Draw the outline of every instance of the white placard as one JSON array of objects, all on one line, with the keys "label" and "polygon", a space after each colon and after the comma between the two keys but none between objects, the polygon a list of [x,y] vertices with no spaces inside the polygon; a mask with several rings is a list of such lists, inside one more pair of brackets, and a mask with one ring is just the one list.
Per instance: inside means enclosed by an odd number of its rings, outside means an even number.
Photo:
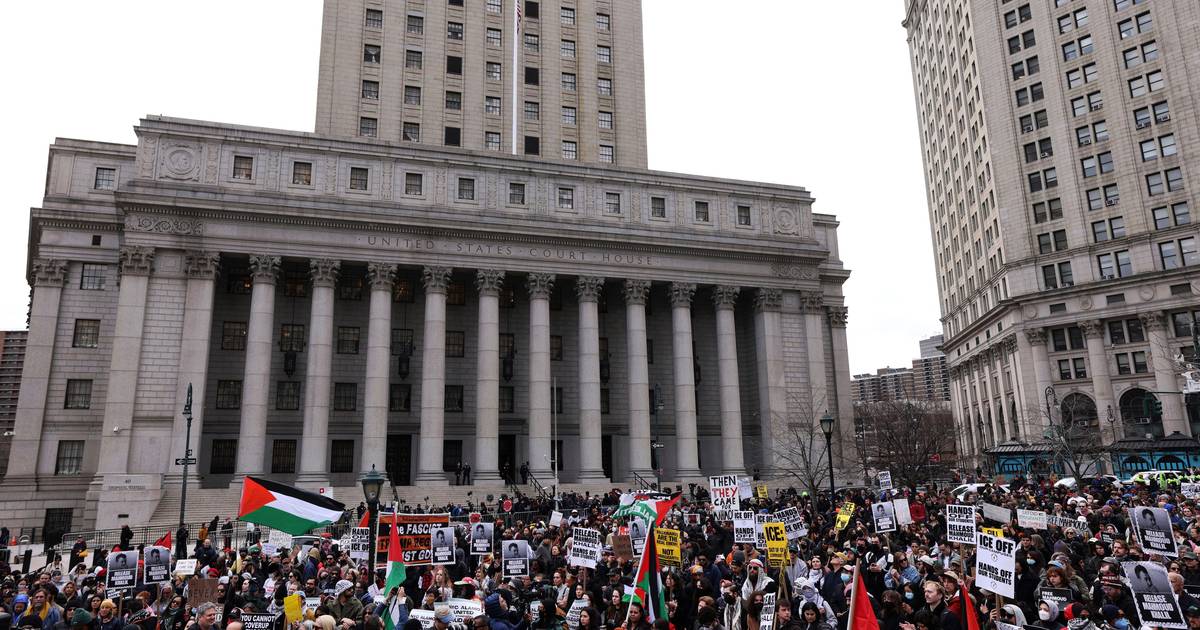
[{"label": "white placard", "polygon": [[976,544],[975,509],[970,505],[950,504],[946,506],[947,534],[947,540],[952,543],[969,544]]},{"label": "white placard", "polygon": [[272,529],[269,533],[267,542],[273,545],[281,553],[290,552],[292,545],[292,535],[282,531]]},{"label": "white placard", "polygon": [[195,574],[197,566],[197,559],[181,559],[176,561],[174,573],[177,575],[186,576],[191,576]]},{"label": "white placard", "polygon": [[760,630],[772,630],[776,609],[776,605],[777,593],[763,593],[763,605],[759,616],[760,626]]},{"label": "white placard", "polygon": [[1164,508],[1139,506],[1128,508],[1128,518],[1144,551],[1148,553],[1174,557],[1178,557],[1178,552],[1169,515]]},{"label": "white placard", "polygon": [[1187,498],[1193,499],[1200,496],[1200,483],[1181,483],[1181,493]]},{"label": "white placard", "polygon": [[976,586],[1008,598],[1014,598],[1016,543],[1010,540],[985,534],[978,533],[978,552],[976,560]]},{"label": "white placard", "polygon": [[171,549],[159,546],[147,546],[144,550],[144,557],[143,561],[144,571],[143,583],[149,584],[169,582],[171,578]]},{"label": "white placard", "polygon": [[567,563],[573,566],[582,566],[594,569],[601,556],[602,543],[599,531],[594,529],[574,527],[572,531],[572,544]]},{"label": "white placard", "polygon": [[775,518],[784,524],[786,536],[789,541],[804,537],[808,532],[802,520],[798,510],[794,507],[791,507],[775,512]]},{"label": "white placard", "polygon": [[715,475],[709,477],[710,500],[720,520],[731,520],[730,512],[740,510],[740,503],[738,495],[738,479],[736,475]]},{"label": "white placard", "polygon": [[881,490],[885,491],[889,491],[893,489],[892,477],[890,471],[880,471],[878,474],[877,480]]},{"label": "white placard", "polygon": [[751,499],[753,496],[752,479],[748,476],[738,476],[737,480],[738,494],[739,499]]},{"label": "white placard", "polygon": [[364,527],[356,527],[351,529],[349,536],[348,547],[350,558],[357,560],[366,560],[368,555],[370,528]]},{"label": "white placard", "polygon": [[1012,519],[1012,512],[1010,509],[984,502],[983,501],[981,505],[984,518],[990,520],[1004,524],[1010,523]]},{"label": "white placard", "polygon": [[549,526],[553,527],[557,527],[561,526],[563,515],[560,511],[553,511],[550,517]]},{"label": "white placard", "polygon": [[734,537],[734,543],[752,544],[756,543],[755,532],[754,511],[733,511]]},{"label": "white placard", "polygon": [[1122,562],[1121,565],[1133,595],[1142,627],[1165,628],[1188,628],[1177,599],[1173,592],[1166,569],[1160,562]]},{"label": "white placard", "polygon": [[763,529],[763,525],[771,520],[771,515],[767,514],[755,513],[754,518],[755,546],[760,550],[766,550],[766,543],[765,534]]},{"label": "white placard", "polygon": [[1018,509],[1017,514],[1018,526],[1025,528],[1043,530],[1047,530],[1047,515],[1044,511],[1036,510]]},{"label": "white placard", "polygon": [[898,498],[892,500],[894,513],[898,526],[905,526],[913,523],[908,498]]},{"label": "white placard", "polygon": [[451,527],[435,527],[431,529],[430,540],[430,546],[432,554],[432,565],[445,565],[454,564],[456,543],[455,528]]}]

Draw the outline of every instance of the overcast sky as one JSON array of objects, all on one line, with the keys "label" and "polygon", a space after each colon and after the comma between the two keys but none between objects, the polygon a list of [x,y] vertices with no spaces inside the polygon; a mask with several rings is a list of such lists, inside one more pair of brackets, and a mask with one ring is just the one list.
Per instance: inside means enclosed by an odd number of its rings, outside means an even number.
[{"label": "overcast sky", "polygon": [[[845,288],[849,309],[850,362],[853,373],[911,364],[920,338],[941,332],[913,99],[900,0],[872,0],[871,6],[794,0],[644,0],[650,168],[803,186],[816,197],[815,211],[838,215],[842,258],[853,274]],[[0,110],[6,123],[0,159],[0,329],[24,329],[28,288],[24,280],[29,208],[41,204],[48,146],[56,136],[133,143],[132,127],[142,115],[155,114],[306,131],[313,129],[321,12],[321,0],[207,0],[203,2],[60,0],[6,3],[0,36],[0,84],[6,87]]]}]

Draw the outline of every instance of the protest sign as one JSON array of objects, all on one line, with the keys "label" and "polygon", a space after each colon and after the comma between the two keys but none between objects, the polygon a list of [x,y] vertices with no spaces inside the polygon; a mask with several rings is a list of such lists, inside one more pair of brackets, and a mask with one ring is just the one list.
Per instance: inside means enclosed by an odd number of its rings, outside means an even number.
[{"label": "protest sign", "polygon": [[738,476],[737,482],[738,490],[738,496],[739,500],[744,499],[750,499],[753,497],[752,480],[750,476]]},{"label": "protest sign", "polygon": [[1045,512],[1037,510],[1017,509],[1017,520],[1020,527],[1032,529],[1043,530],[1047,529],[1047,516]]},{"label": "protest sign", "polygon": [[894,512],[894,507],[892,503],[888,501],[877,503],[872,506],[872,512],[874,523],[876,533],[882,533],[891,532],[896,530],[896,520]]},{"label": "protest sign", "polygon": [[174,574],[182,576],[191,576],[195,574],[197,565],[197,559],[181,559],[176,561]]},{"label": "protest sign", "polygon": [[475,617],[484,614],[483,601],[459,598],[452,598],[444,602],[438,602],[434,604],[434,608],[442,606],[447,606],[454,617],[456,622],[470,624]]},{"label": "protest sign", "polygon": [[144,572],[143,582],[147,584],[168,582],[171,578],[171,550],[165,547],[153,546],[145,547]]},{"label": "protest sign", "polygon": [[612,542],[613,552],[619,560],[626,561],[631,561],[634,556],[632,542],[628,535],[616,534],[612,536]]},{"label": "protest sign", "polygon": [[1067,588],[1048,588],[1044,587],[1040,589],[1039,599],[1046,600],[1058,605],[1061,611],[1074,600],[1071,590]]},{"label": "protest sign", "polygon": [[783,524],[778,522],[768,522],[763,525],[768,561],[771,567],[778,569],[782,569],[787,561],[787,540],[785,528]]},{"label": "protest sign", "polygon": [[908,498],[898,498],[892,500],[894,514],[896,518],[897,525],[901,526],[905,526],[913,523],[913,519],[911,513]]},{"label": "protest sign", "polygon": [[1069,517],[1051,514],[1047,514],[1047,525],[1054,525],[1064,530],[1068,528],[1075,529],[1086,538],[1091,536],[1090,530],[1088,529],[1086,521],[1081,521],[1077,519]]},{"label": "protest sign", "polygon": [[636,518],[629,521],[628,530],[633,548],[637,554],[641,554],[644,549],[648,530],[648,526],[646,522]]},{"label": "protest sign", "polygon": [[268,534],[267,542],[272,545],[274,545],[277,550],[284,551],[290,551],[292,547],[292,535],[282,531],[272,529]]},{"label": "protest sign", "polygon": [[759,617],[759,630],[772,630],[775,616],[776,616],[776,610],[777,592],[763,593],[763,605]]},{"label": "protest sign", "polygon": [[794,506],[775,512],[775,518],[784,524],[785,530],[789,541],[804,537],[808,532],[802,520],[798,510]]},{"label": "protest sign", "polygon": [[304,597],[303,610],[306,612],[314,612],[321,606],[321,599],[320,595],[315,597]]},{"label": "protest sign", "polygon": [[490,523],[478,522],[471,526],[470,545],[470,551],[471,555],[488,555],[492,553],[493,547],[494,524]]},{"label": "protest sign", "polygon": [[971,505],[947,504],[946,509],[947,531],[947,540],[952,543],[971,544],[976,544],[975,510]]},{"label": "protest sign", "polygon": [[756,542],[755,534],[754,511],[747,511],[739,510],[733,512],[734,538],[734,543],[739,543],[752,544]]},{"label": "protest sign", "polygon": [[284,614],[288,624],[299,622],[303,617],[303,597],[298,593],[284,597]]},{"label": "protest sign", "polygon": [[366,560],[369,553],[369,544],[370,528],[364,527],[356,527],[351,529],[348,548],[351,559],[362,560]]},{"label": "protest sign", "polygon": [[1022,626],[997,621],[995,622],[996,630],[1023,630]]},{"label": "protest sign", "polygon": [[415,619],[421,624],[422,630],[431,630],[434,626],[435,619],[433,610],[414,609],[409,611],[410,618]]},{"label": "protest sign", "polygon": [[755,546],[761,550],[766,548],[766,544],[763,526],[770,520],[771,516],[767,514],[756,513],[754,517],[755,523]]},{"label": "protest sign", "polygon": [[601,541],[600,532],[594,529],[575,527],[572,531],[572,544],[567,563],[573,566],[582,566],[594,569],[601,556]]},{"label": "protest sign", "polygon": [[1178,552],[1169,516],[1165,509],[1154,507],[1132,507],[1127,509],[1129,521],[1132,525],[1138,540],[1144,551],[1150,553],[1173,557],[1178,557]]},{"label": "protest sign", "polygon": [[839,531],[845,528],[849,523],[854,514],[855,509],[855,505],[853,502],[847,501],[839,508],[836,519],[836,529]]},{"label": "protest sign", "polygon": [[769,489],[767,483],[756,483],[755,486],[755,498],[760,499],[769,499]]},{"label": "protest sign", "polygon": [[138,578],[138,565],[139,551],[133,550],[131,551],[122,551],[109,554],[107,561],[107,589],[114,590],[132,589],[136,585]]},{"label": "protest sign", "polygon": [[1122,562],[1121,565],[1133,595],[1142,627],[1171,628],[1187,628],[1181,609],[1170,584],[1165,567],[1158,562]]},{"label": "protest sign", "polygon": [[398,539],[403,551],[403,560],[408,566],[432,564],[432,533],[435,528],[450,526],[449,514],[379,514],[379,524],[380,524],[376,546],[378,557],[386,558],[389,541],[390,527],[394,526],[398,528]]},{"label": "protest sign", "polygon": [[881,491],[889,491],[893,489],[892,477],[890,471],[881,471],[878,473],[877,480]]},{"label": "protest sign", "polygon": [[455,561],[455,555],[456,539],[454,527],[438,527],[433,529],[430,538],[430,545],[432,553],[432,564],[437,565],[442,565],[453,564]]},{"label": "protest sign", "polygon": [[529,555],[528,542],[524,540],[507,540],[503,542],[503,577],[527,577],[529,572]]},{"label": "protest sign", "polygon": [[680,530],[664,528],[655,528],[654,533],[658,560],[661,565],[667,565],[677,567],[682,567],[682,562],[680,536]]},{"label": "protest sign", "polygon": [[273,630],[274,624],[278,614],[270,613],[251,613],[243,612],[240,618],[244,630]]},{"label": "protest sign", "polygon": [[985,502],[981,502],[982,512],[985,519],[995,521],[1004,524],[1010,523],[1012,517],[1012,512],[1010,509]]},{"label": "protest sign", "polygon": [[549,526],[554,527],[560,527],[562,522],[563,514],[559,511],[552,511],[551,516],[549,522]]},{"label": "protest sign", "polygon": [[573,630],[577,629],[579,625],[581,613],[590,603],[587,599],[582,598],[574,600],[567,611],[566,620],[567,627]]},{"label": "protest sign", "polygon": [[738,480],[736,475],[715,475],[709,477],[710,500],[720,520],[731,520],[730,513],[741,508],[737,491]]},{"label": "protest sign", "polygon": [[1001,537],[980,533],[978,537],[978,552],[976,560],[976,586],[1008,598],[1015,598],[1015,560],[1016,546],[1015,542]]},{"label": "protest sign", "polygon": [[1001,528],[985,527],[980,527],[980,531],[984,534],[996,537],[1003,537],[1003,531]]},{"label": "protest sign", "polygon": [[1193,499],[1200,497],[1200,483],[1181,483],[1180,491],[1186,498]]},{"label": "protest sign", "polygon": [[217,603],[217,589],[220,581],[216,578],[193,578],[187,582],[188,592],[188,602],[189,606],[198,606],[203,603]]}]

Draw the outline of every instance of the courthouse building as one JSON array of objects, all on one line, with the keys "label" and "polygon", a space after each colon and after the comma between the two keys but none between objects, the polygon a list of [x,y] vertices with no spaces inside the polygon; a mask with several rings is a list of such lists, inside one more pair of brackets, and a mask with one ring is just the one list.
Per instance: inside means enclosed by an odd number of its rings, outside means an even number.
[{"label": "courthouse building", "polygon": [[789,422],[812,422],[827,410],[838,419],[837,451],[854,449],[842,286],[849,274],[839,259],[835,217],[813,212],[813,198],[804,188],[647,171],[639,0],[524,1],[515,100],[513,96],[513,0],[327,0],[322,44],[317,132],[304,133],[159,117],[139,121],[134,146],[59,139],[51,147],[44,203],[31,211],[28,273],[33,290],[31,322],[12,451],[0,495],[9,524],[106,527],[149,519],[167,494],[177,492],[188,429],[182,412],[190,389],[193,399],[190,438],[201,488],[236,488],[242,475],[262,475],[308,487],[351,487],[360,473],[377,467],[398,487],[447,485],[460,462],[472,466],[474,484],[497,487],[525,464],[547,486],[557,465],[561,482],[592,485],[648,479],[688,481],[705,474],[776,470],[774,435]]}]

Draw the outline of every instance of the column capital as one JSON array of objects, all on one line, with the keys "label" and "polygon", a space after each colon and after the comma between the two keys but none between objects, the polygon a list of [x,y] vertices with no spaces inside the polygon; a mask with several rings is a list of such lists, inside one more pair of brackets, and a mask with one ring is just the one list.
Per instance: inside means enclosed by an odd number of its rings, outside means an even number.
[{"label": "column capital", "polygon": [[1140,313],[1138,316],[1144,329],[1148,331],[1157,331],[1165,329],[1165,319],[1162,313],[1157,311]]},{"label": "column capital", "polygon": [[811,313],[820,314],[824,309],[824,305],[823,294],[818,291],[801,291],[799,296],[800,300],[801,311],[805,313]]},{"label": "column capital", "polygon": [[1001,342],[1005,352],[1011,355],[1018,352],[1018,343],[1016,335],[1009,335]]},{"label": "column capital", "polygon": [[424,288],[427,293],[446,293],[447,291],[453,269],[449,267],[425,266],[422,271],[422,281]]},{"label": "column capital", "polygon": [[184,267],[186,275],[190,278],[213,280],[219,272],[220,254],[216,252],[197,250],[186,250],[184,254]]},{"label": "column capital", "polygon": [[1036,328],[1034,329],[1028,329],[1024,331],[1028,342],[1033,345],[1045,345],[1047,338],[1045,330],[1041,328]]},{"label": "column capital", "polygon": [[382,290],[390,292],[392,291],[397,269],[395,264],[376,262],[368,262],[367,269],[368,280],[372,290]]},{"label": "column capital", "polygon": [[754,299],[754,304],[756,312],[769,311],[776,311],[780,310],[782,303],[782,291],[778,289],[768,288],[759,288],[755,294]]},{"label": "column capital", "polygon": [[576,279],[575,285],[576,293],[579,302],[598,302],[604,286],[605,278],[594,276],[581,276]]},{"label": "column capital", "polygon": [[281,264],[281,260],[279,256],[256,255],[249,256],[249,266],[251,271],[251,275],[254,283],[263,283],[274,284],[277,280]]},{"label": "column capital", "polygon": [[844,328],[847,326],[848,316],[848,308],[843,306],[832,306],[828,308],[828,318],[831,326],[835,328]]},{"label": "column capital", "polygon": [[502,290],[506,271],[497,269],[480,269],[476,271],[475,285],[480,295],[498,296]]},{"label": "column capital", "polygon": [[314,287],[322,286],[329,287],[335,286],[337,281],[340,270],[340,261],[335,259],[322,258],[310,259],[310,277]]},{"label": "column capital", "polygon": [[731,309],[735,306],[741,290],[741,287],[726,285],[718,285],[713,288],[712,293],[712,299],[717,310],[724,309]]},{"label": "column capital", "polygon": [[556,279],[555,274],[541,273],[529,273],[526,278],[526,287],[531,299],[549,299],[552,292],[554,283]]},{"label": "column capital", "polygon": [[690,283],[675,282],[670,285],[669,295],[672,307],[681,307],[690,308],[692,300],[696,290],[696,284]]},{"label": "column capital", "polygon": [[634,279],[626,279],[623,285],[622,292],[624,300],[627,305],[644,305],[648,296],[651,283],[649,280]]},{"label": "column capital", "polygon": [[155,251],[153,247],[135,246],[122,246],[119,252],[119,269],[122,276],[128,275],[133,276],[149,276],[153,270]]},{"label": "column capital", "polygon": [[32,261],[30,279],[32,286],[62,287],[65,282],[68,265],[65,260],[37,258]]},{"label": "column capital", "polygon": [[1084,320],[1077,323],[1085,338],[1103,338],[1103,328],[1102,323],[1098,320]]}]

